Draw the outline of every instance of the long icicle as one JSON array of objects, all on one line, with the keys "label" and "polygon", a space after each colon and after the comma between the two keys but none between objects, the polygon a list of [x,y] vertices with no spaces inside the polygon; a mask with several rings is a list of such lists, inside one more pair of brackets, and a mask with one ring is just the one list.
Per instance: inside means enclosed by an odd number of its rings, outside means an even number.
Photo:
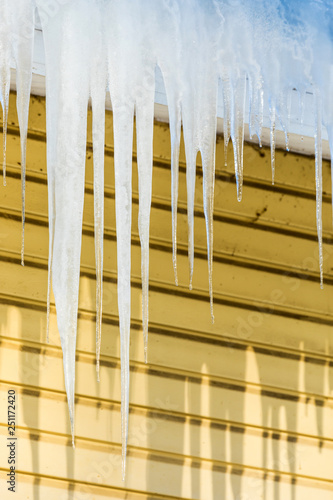
[{"label": "long icicle", "polygon": [[209,281],[210,310],[212,323],[214,323],[213,298],[213,223],[214,201],[215,173],[215,155],[216,139],[217,117],[217,106],[218,78],[213,67],[208,67],[205,73],[207,79],[206,84],[207,90],[206,94],[207,100],[202,99],[201,117],[203,126],[200,138],[200,150],[202,159],[203,171],[203,195],[205,220],[206,224],[207,246],[208,267]]},{"label": "long icicle", "polygon": [[85,55],[89,52],[90,6],[88,0],[84,0],[83,8],[80,12],[80,22],[76,23],[77,10],[72,2],[65,6],[43,26],[46,63],[49,69],[46,76],[46,82],[48,93],[47,110],[48,158],[49,189],[50,231],[50,247],[53,252],[49,257],[53,287],[57,312],[57,319],[63,353],[64,376],[69,410],[72,441],[74,447],[75,377],[76,342],[79,280],[80,276],[80,262],[85,171],[85,160],[88,98],[89,94],[89,71],[85,64]]},{"label": "long icicle", "polygon": [[121,366],[121,418],[122,440],[122,475],[125,480],[128,433],[129,403],[129,356],[130,334],[131,302],[131,229],[132,194],[132,151],[133,129],[133,107],[125,102],[119,109],[116,104],[113,109],[114,136],[115,146],[114,154],[115,170],[115,190],[116,212],[117,247],[118,279],[118,301],[120,336]]},{"label": "long icicle", "polygon": [[9,103],[10,83],[10,74],[11,44],[10,42],[11,38],[10,25],[9,4],[8,0],[2,2],[2,10],[1,14],[2,18],[0,24],[0,98],[3,114],[3,185],[6,186],[6,150],[7,136],[8,114]]},{"label": "long icicle", "polygon": [[96,91],[92,90],[91,94],[92,100],[93,122],[93,144],[94,166],[94,217],[95,239],[96,284],[96,362],[97,380],[100,381],[100,361],[101,341],[102,319],[103,278],[103,251],[104,229],[104,146],[105,124],[105,96],[106,88],[102,86],[96,88]]},{"label": "long icicle", "polygon": [[208,266],[209,278],[210,307],[212,323],[214,323],[213,300],[213,221],[214,199],[215,171],[215,140],[213,144],[202,156],[203,160],[203,187],[204,207],[205,219],[206,223],[207,243]]},{"label": "long icicle", "polygon": [[234,152],[235,174],[236,178],[237,194],[237,200],[240,202],[242,198],[243,180],[243,158],[244,136],[245,103],[246,89],[246,79],[245,75],[241,75],[236,78],[234,85],[232,94],[233,98],[233,105],[231,117],[231,135]]},{"label": "long icicle", "polygon": [[[31,83],[32,79],[32,64],[35,16],[35,7],[33,3],[25,0],[17,0],[15,7],[15,13],[12,11],[13,41],[13,51],[16,64],[17,109],[18,118],[20,129],[21,161],[21,185],[22,207],[22,231],[21,254],[21,264],[24,265],[24,245],[25,223],[25,188],[26,166],[26,151],[28,123]],[[24,25],[24,32],[22,29]]]},{"label": "long icicle", "polygon": [[144,348],[144,359],[147,364],[149,305],[148,304],[149,282],[149,237],[150,217],[152,190],[152,177],[153,155],[152,157],[153,141],[154,109],[154,84],[147,88],[143,89],[141,98],[136,104],[136,123],[137,145],[137,154],[139,181],[139,214],[138,223],[141,248],[141,268],[142,290],[142,315]]},{"label": "long icicle", "polygon": [[172,218],[172,255],[175,283],[178,287],[177,256],[177,221],[179,173],[179,157],[181,128],[181,108],[179,95],[171,91],[168,92],[168,87],[166,83],[166,90],[168,98],[169,121],[171,144],[171,196]]},{"label": "long icicle", "polygon": [[3,113],[3,185],[6,186],[6,152],[7,136],[8,114],[9,102],[10,80],[10,71],[8,71],[6,76],[4,76],[5,71],[4,70],[3,75],[1,94],[1,102]]},{"label": "long icicle", "polygon": [[[188,84],[184,92],[182,103],[182,117],[186,159],[186,175],[187,197],[187,214],[188,236],[188,251],[189,273],[189,288],[191,291],[192,287],[194,261],[194,206],[196,175],[196,159],[199,148],[198,133],[199,96],[202,97],[199,88],[199,83],[200,77],[196,77],[192,73],[190,80],[192,85]],[[197,48],[199,45],[198,34],[196,34],[195,42]],[[201,77],[202,72],[199,71]]]},{"label": "long icicle", "polygon": [[274,186],[275,178],[275,157],[276,135],[276,113],[275,104],[271,104],[270,107],[270,147],[271,161],[272,183]]},{"label": "long icicle", "polygon": [[222,79],[222,83],[223,87],[222,86],[223,96],[223,125],[224,147],[224,162],[226,168],[227,166],[227,156],[228,146],[231,135],[231,87],[229,75],[225,75]]},{"label": "long icicle", "polygon": [[158,8],[158,18],[157,31],[164,32],[163,21],[166,20],[171,34],[170,41],[170,50],[165,51],[165,44],[159,45],[157,49],[157,60],[163,76],[167,100],[169,119],[169,123],[171,146],[171,198],[172,220],[172,258],[175,283],[178,287],[177,255],[177,227],[178,205],[179,169],[179,158],[181,131],[181,111],[182,89],[181,81],[182,67],[181,57],[182,53],[181,35],[181,5],[176,1],[171,2],[161,2]]},{"label": "long icicle", "polygon": [[[193,273],[194,265],[194,198],[195,194],[196,172],[196,161],[197,151],[193,143],[193,137],[190,141],[188,137],[185,139],[186,149],[186,172],[187,194],[187,207],[188,229],[188,250],[189,272],[189,289],[192,290]],[[186,137],[185,132],[184,135]]]},{"label": "long icicle", "polygon": [[258,74],[249,79],[250,108],[249,119],[249,126],[250,140],[255,135],[257,135],[259,142],[259,146],[262,146],[261,142],[263,123],[264,97],[262,77]]},{"label": "long icicle", "polygon": [[315,153],[316,191],[316,217],[317,229],[319,252],[320,287],[323,288],[323,254],[322,231],[322,193],[323,189],[322,184],[322,123],[321,118],[322,114],[321,107],[321,97],[318,89],[315,93]]},{"label": "long icicle", "polygon": [[92,122],[93,155],[94,169],[94,220],[95,242],[96,284],[96,364],[97,380],[100,381],[100,355],[101,349],[103,284],[103,252],[104,230],[104,157],[105,135],[105,109],[106,87],[106,60],[104,50],[104,40],[102,28],[102,21],[97,9],[93,10],[94,17],[92,18],[93,32],[92,44],[93,48],[90,88],[93,115]]}]

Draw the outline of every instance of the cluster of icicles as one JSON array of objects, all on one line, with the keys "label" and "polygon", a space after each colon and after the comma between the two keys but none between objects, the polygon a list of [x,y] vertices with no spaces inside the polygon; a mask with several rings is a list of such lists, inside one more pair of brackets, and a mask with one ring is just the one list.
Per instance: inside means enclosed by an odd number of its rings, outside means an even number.
[{"label": "cluster of icicles", "polygon": [[[22,173],[22,214],[24,235],[25,147],[26,143],[36,8],[42,25],[45,49],[47,112],[47,156],[49,223],[49,261],[48,318],[51,278],[54,293],[63,354],[65,379],[72,431],[74,437],[74,385],[83,202],[84,198],[87,115],[87,106],[90,98],[93,115],[94,191],[97,320],[96,333],[96,353],[98,374],[101,341],[102,307],[105,97],[110,92],[113,111],[119,318],[121,345],[121,403],[123,470],[125,474],[129,403],[129,353],[131,306],[131,191],[133,115],[136,115],[138,173],[139,177],[139,230],[142,250],[143,326],[145,357],[147,349],[148,323],[149,228],[152,178],[152,150],[154,107],[155,67],[159,65],[164,81],[168,104],[171,141],[173,263],[177,282],[176,257],[178,166],[181,126],[184,134],[187,170],[188,242],[191,284],[192,279],[194,246],[193,231],[195,178],[197,152],[202,153],[204,214],[206,221],[209,282],[212,315],[213,204],[218,88],[222,89],[225,148],[230,138],[233,142],[237,197],[240,202],[242,195],[244,121],[249,121],[250,135],[257,135],[261,144],[264,102],[269,102],[272,171],[274,177],[275,124],[278,119],[287,136],[290,116],[290,91],[295,88],[299,92],[301,116],[304,92],[314,93],[315,109],[314,115],[317,210],[321,284],[323,276],[321,207],[322,191],[321,128],[326,125],[332,148],[333,134],[333,49],[332,0],[272,0],[0,0],[0,80],[4,138],[3,178],[5,183],[5,149],[11,64],[16,65],[17,108],[21,133]],[[24,236],[22,240],[22,262],[24,249]]]}]

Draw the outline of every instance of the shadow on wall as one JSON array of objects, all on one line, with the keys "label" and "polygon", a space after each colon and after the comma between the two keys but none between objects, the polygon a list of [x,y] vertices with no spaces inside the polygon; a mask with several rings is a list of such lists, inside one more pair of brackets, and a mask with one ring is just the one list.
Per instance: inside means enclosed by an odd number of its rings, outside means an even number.
[{"label": "shadow on wall", "polygon": [[[52,375],[52,368],[49,357],[46,352],[46,312],[44,308],[33,308],[31,304],[27,305],[19,299],[14,299],[12,304],[3,304],[0,308],[1,338],[2,349],[0,355],[7,355],[7,362],[1,366],[11,365],[16,372],[11,380],[3,373],[3,378],[8,381],[8,389],[12,387],[16,390],[16,423],[19,428],[18,432],[22,432],[22,439],[28,440],[28,447],[24,442],[18,452],[18,469],[35,474],[31,488],[33,500],[43,500],[40,484],[42,475],[52,475],[52,456],[44,457],[40,442],[48,442],[47,437],[43,436],[43,431],[53,431],[58,432],[56,428],[49,428],[56,416],[50,415],[47,405],[42,400],[41,389],[48,389],[47,381]],[[66,478],[74,478],[75,457],[70,439],[65,449],[66,461]],[[62,500],[73,500],[74,485],[69,480],[69,489],[68,494],[60,493],[58,498]],[[68,422],[66,433],[70,434],[70,427]],[[58,414],[59,421],[63,421],[63,416]],[[31,450],[27,454],[26,450]]]}]

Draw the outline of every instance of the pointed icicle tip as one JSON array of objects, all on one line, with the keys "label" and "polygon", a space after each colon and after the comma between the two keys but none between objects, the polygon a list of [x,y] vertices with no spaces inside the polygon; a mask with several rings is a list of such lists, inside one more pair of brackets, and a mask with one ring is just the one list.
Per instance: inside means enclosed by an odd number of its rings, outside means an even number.
[{"label": "pointed icicle tip", "polygon": [[124,457],[124,454],[122,457],[122,481],[125,482],[126,476],[126,452]]},{"label": "pointed icicle tip", "polygon": [[[173,266],[174,272],[175,286],[178,286],[178,277],[177,264],[177,260],[176,256],[173,257]],[[174,249],[174,254],[175,256],[176,255],[176,251]]]},{"label": "pointed icicle tip", "polygon": [[25,202],[23,200],[22,215],[22,227],[21,246],[21,265],[24,266],[24,258],[25,240],[25,211],[24,206]]}]

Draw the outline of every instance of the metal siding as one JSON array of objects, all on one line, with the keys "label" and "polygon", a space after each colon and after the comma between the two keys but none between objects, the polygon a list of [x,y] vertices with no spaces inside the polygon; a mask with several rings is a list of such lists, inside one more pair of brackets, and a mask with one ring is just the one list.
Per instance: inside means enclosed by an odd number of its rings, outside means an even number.
[{"label": "metal siding", "polygon": [[39,500],[136,499],[183,499],[278,500],[333,500],[333,279],[329,163],[323,164],[325,190],[323,208],[325,287],[320,291],[318,272],[318,249],[316,241],[314,159],[277,150],[275,186],[270,183],[270,155],[267,149],[245,145],[244,201],[237,203],[231,147],[228,168],[224,167],[223,142],[217,141],[217,154],[214,235],[214,274],[215,324],[210,323],[205,228],[202,206],[200,157],[198,167],[195,215],[195,259],[193,291],[188,291],[185,160],[181,152],[178,227],[178,255],[179,287],[173,284],[170,197],[170,146],[168,125],[155,123],[153,199],[151,222],[149,364],[144,363],[141,324],[140,253],[137,225],[138,201],[135,144],[133,158],[132,311],[130,415],[128,467],[125,484],[121,479],[119,339],[116,292],[116,243],[114,201],[112,115],[108,112],[106,143],[104,306],[100,384],[95,379],[95,283],[93,226],[92,150],[89,123],[78,330],[76,381],[76,449],[72,449],[62,367],[62,356],[53,306],[51,316],[50,344],[45,338],[48,242],[45,112],[44,98],[31,97],[27,158],[26,225],[25,267],[20,266],[21,207],[19,138],[14,98],[11,94],[8,140],[7,188],[1,187],[0,207],[0,444],[1,498],[12,498],[5,486],[7,389],[15,387],[18,397],[18,498]]}]

